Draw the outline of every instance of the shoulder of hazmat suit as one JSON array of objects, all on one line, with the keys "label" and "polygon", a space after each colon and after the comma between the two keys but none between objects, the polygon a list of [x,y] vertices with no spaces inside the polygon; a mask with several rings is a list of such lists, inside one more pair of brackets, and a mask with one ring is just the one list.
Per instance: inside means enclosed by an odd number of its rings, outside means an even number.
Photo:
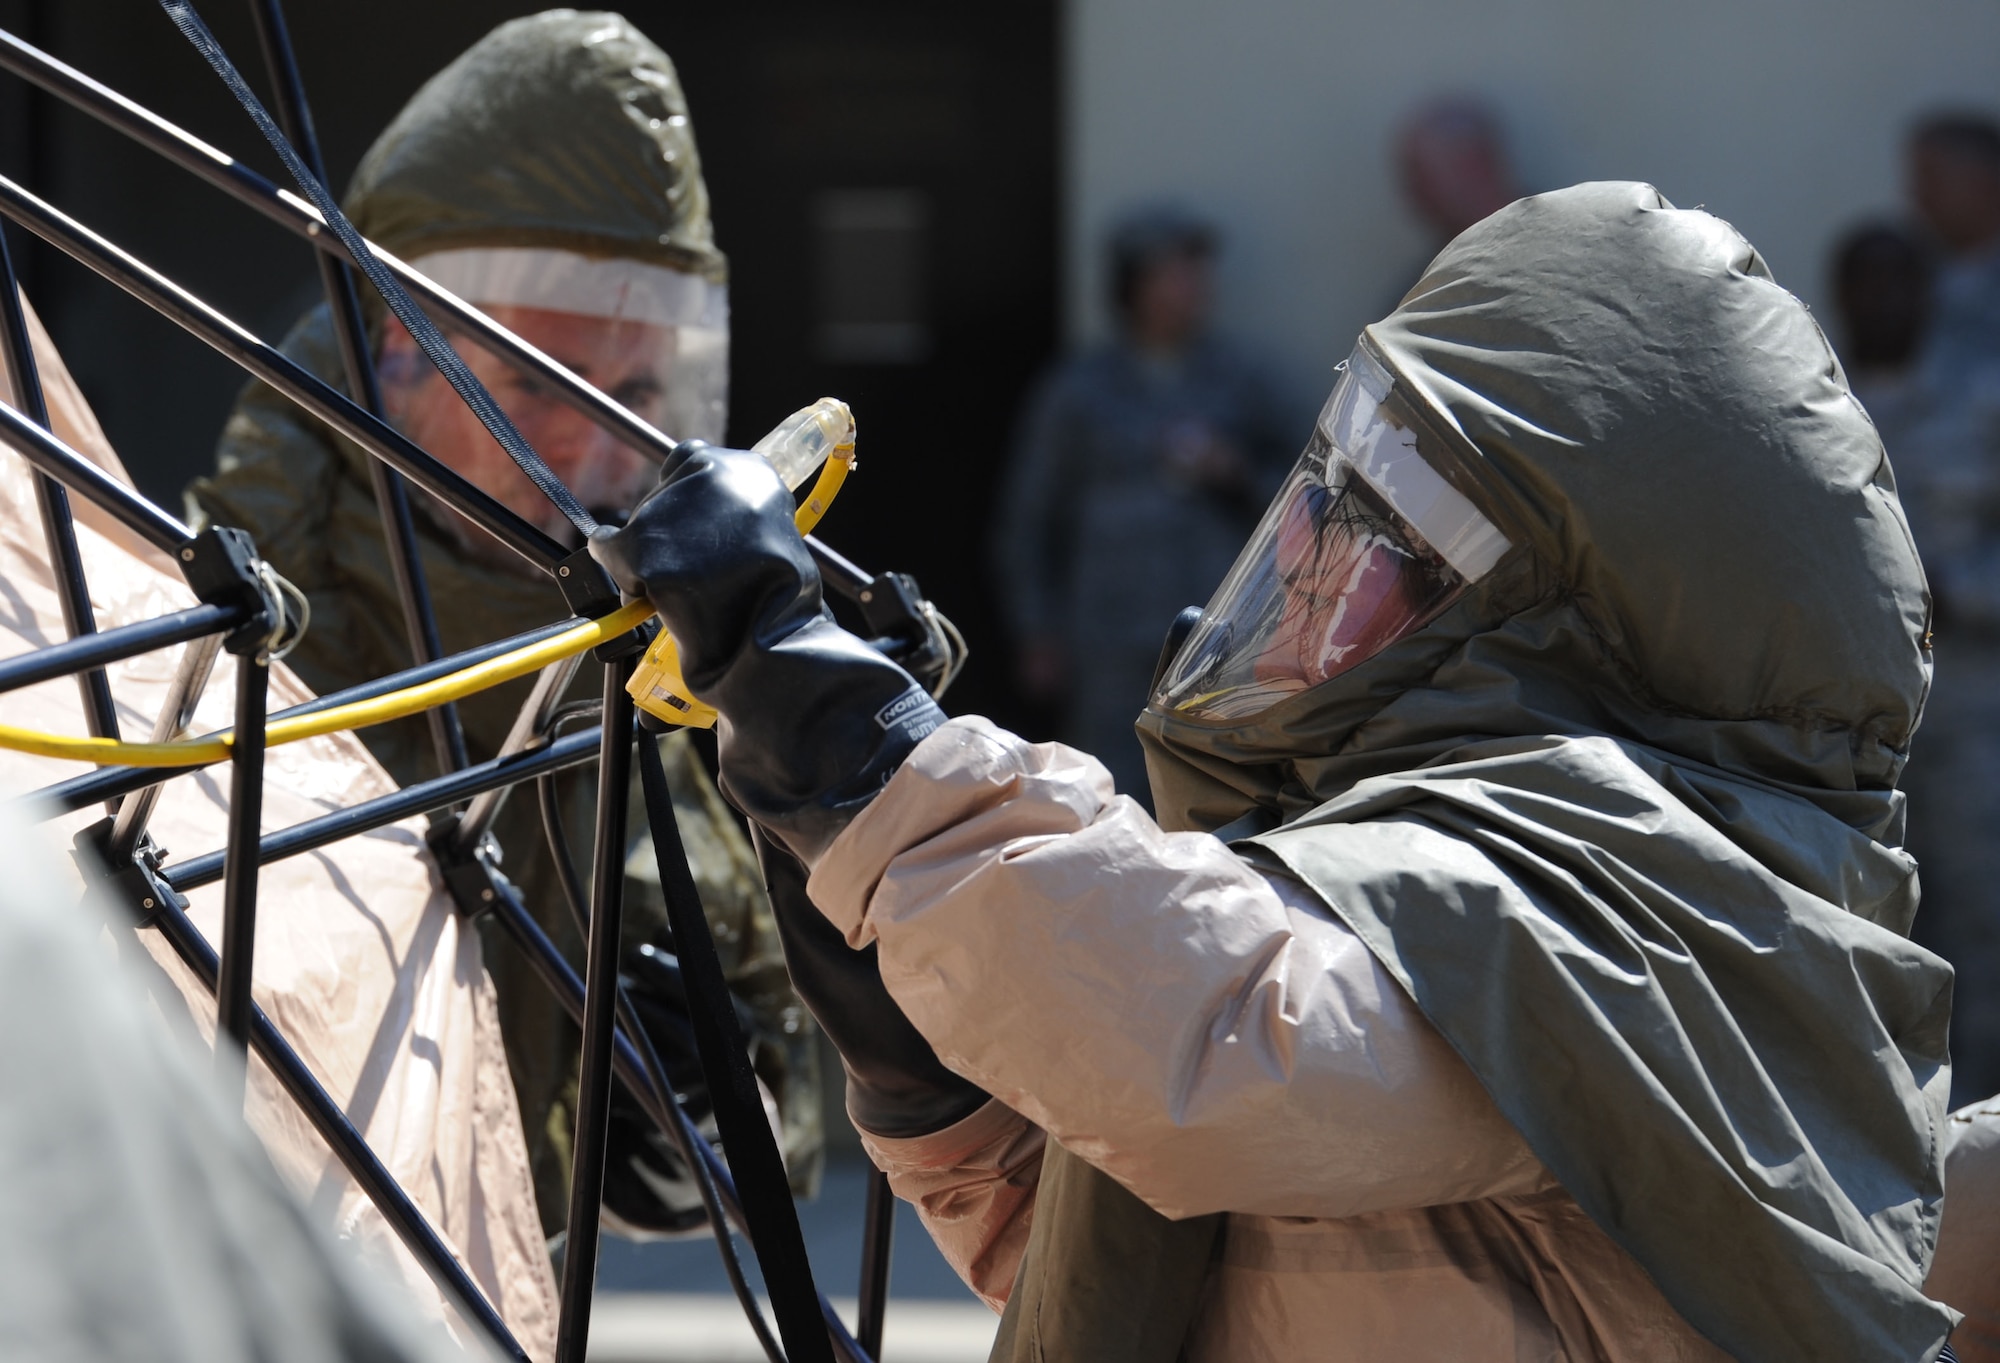
[{"label": "shoulder of hazmat suit", "polygon": [[[344,206],[365,236],[408,261],[442,250],[524,248],[646,263],[721,286],[727,261],[715,246],[696,144],[681,88],[669,57],[618,15],[559,10],[504,24],[425,84],[372,147],[356,174]],[[263,554],[310,597],[313,626],[290,661],[315,690],[330,691],[410,665],[402,616],[364,452],[262,384],[249,385],[231,415],[219,446],[216,472],[188,489],[191,515],[249,530]],[[669,772],[694,872],[733,986],[753,1007],[759,1073],[778,1099],[787,1161],[801,1191],[816,1187],[820,1146],[815,1035],[788,988],[755,858],[683,736],[667,740]],[[420,547],[445,651],[457,651],[563,618],[568,608],[554,587],[414,490]],[[511,947],[488,943],[546,1224],[559,1229],[564,1215],[576,1037],[566,1016]],[[532,788],[511,797],[496,825],[508,869],[546,930],[573,954],[581,948],[550,863]],[[531,683],[526,678],[459,703],[473,760],[497,752]],[[434,772],[423,718],[361,731],[361,737],[401,782]],[[286,353],[337,387],[346,388],[327,308],[312,308],[283,342]],[[626,888],[628,947],[665,929],[657,875],[642,870]],[[572,847],[589,847],[591,782],[571,776],[559,782]],[[629,865],[650,867],[651,851],[637,845]],[[595,696],[594,670],[575,689]],[[632,835],[645,836],[635,799]],[[719,435],[719,411],[703,417]]]},{"label": "shoulder of hazmat suit", "polygon": [[[929,735],[816,864],[812,897],[854,948],[875,946],[883,984],[944,1063],[996,1100],[949,1129],[870,1145],[972,1283],[1009,1308],[996,1358],[1180,1359],[1933,1359],[1957,1316],[1921,1293],[1939,1224],[1951,971],[1905,937],[1917,903],[1897,783],[1928,684],[1928,595],[1880,444],[1817,326],[1731,226],[1636,184],[1605,182],[1522,200],[1458,237],[1388,319],[1368,328],[1302,462],[1139,720],[1163,832],[1082,756],[959,719]],[[1408,627],[1288,691],[1244,661],[1230,686],[1206,680],[1312,586],[1250,560],[1295,534],[1289,498],[1329,500],[1319,476],[1339,453],[1396,513],[1356,511],[1334,531],[1367,545],[1349,587],[1405,521],[1460,575],[1457,590],[1410,606]],[[1353,383],[1371,389],[1366,445],[1346,426]],[[1265,579],[1279,581],[1268,616],[1230,613]]]}]

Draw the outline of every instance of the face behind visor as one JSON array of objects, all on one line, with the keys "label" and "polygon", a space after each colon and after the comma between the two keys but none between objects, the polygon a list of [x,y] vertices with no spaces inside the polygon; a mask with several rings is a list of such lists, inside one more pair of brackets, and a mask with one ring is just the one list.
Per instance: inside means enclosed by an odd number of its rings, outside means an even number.
[{"label": "face behind visor", "polygon": [[[416,267],[673,438],[720,440],[727,407],[728,314],[726,286],[696,275],[628,258],[598,258],[556,249],[498,247],[445,250],[417,258]],[[555,391],[475,346],[461,348],[464,359],[551,468],[600,520],[616,524],[651,484],[657,467],[650,452],[624,442],[560,400]],[[453,469],[549,533],[567,540],[569,525],[509,459],[397,324],[388,320],[381,340],[378,369],[391,420]]]},{"label": "face behind visor", "polygon": [[1156,688],[1152,706],[1175,717],[1230,723],[1253,719],[1275,704],[1338,676],[1428,623],[1497,564],[1510,542],[1474,505],[1441,476],[1421,452],[1416,431],[1395,416],[1391,378],[1363,343],[1345,364],[1302,456]]},{"label": "face behind visor", "polygon": [[613,392],[676,439],[721,440],[727,415],[729,316],[727,285],[695,274],[631,258],[586,256],[569,250],[518,247],[452,249],[424,254],[414,262],[417,268],[466,301],[486,309],[500,307],[558,313],[661,332],[667,343],[654,347],[661,357],[650,396],[639,400]]}]

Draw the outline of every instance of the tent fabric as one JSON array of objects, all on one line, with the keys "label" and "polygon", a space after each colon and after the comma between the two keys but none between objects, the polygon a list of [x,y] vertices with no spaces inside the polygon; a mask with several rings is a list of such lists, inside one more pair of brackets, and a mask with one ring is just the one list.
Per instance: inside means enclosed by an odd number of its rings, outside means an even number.
[{"label": "tent fabric", "polygon": [[[456,915],[424,848],[422,821],[411,820],[262,868],[254,997],[451,1246],[533,1357],[553,1352],[557,1300],[495,1008],[476,933]],[[247,1115],[291,1189],[306,1201],[313,1218],[389,1266],[430,1314],[450,1319],[452,1310],[260,1062],[251,1062]],[[12,656],[63,639],[64,630],[26,464],[0,458],[0,655]],[[353,734],[337,734],[269,751],[263,817],[266,832],[395,790],[395,785]],[[100,626],[141,620],[195,603],[183,583],[154,555],[138,556],[83,524],[77,532]],[[179,858],[219,848],[226,838],[227,766],[176,778],[166,786],[150,826],[157,840]],[[180,649],[132,658],[109,669],[123,733],[147,737],[177,668]],[[140,937],[160,968],[155,999],[164,1024],[206,1038],[213,1033],[213,1001],[156,933]],[[9,722],[49,732],[85,732],[76,686],[62,678],[8,694]],[[78,764],[0,752],[0,792],[15,796],[79,773]],[[191,732],[227,728],[233,721],[234,660],[225,653],[203,695]],[[106,468],[120,469],[93,422],[77,426],[56,406],[57,434]],[[189,914],[213,943],[218,938],[222,886],[194,890]],[[301,703],[313,695],[282,663],[272,666],[271,709]],[[43,823],[39,831],[59,848],[102,813],[92,809]],[[53,351],[37,350],[46,388],[74,390]]]},{"label": "tent fabric", "polygon": [[1203,724],[1149,710],[1139,722],[1163,823],[1175,828],[1261,827],[1243,855],[1304,880],[1362,937],[1471,1067],[1544,1164],[1695,1327],[1738,1358],[1931,1358],[1955,1316],[1920,1293],[1939,1222],[1951,971],[1904,937],[1916,907],[1916,865],[1900,848],[1903,804],[1895,786],[1927,689],[1929,597],[1880,442],[1814,321],[1733,227],[1638,184],[1600,182],[1519,201],[1454,240],[1390,317],[1363,333],[1444,476],[1498,523],[1516,548],[1433,624],[1352,670],[1243,724]]},{"label": "tent fabric", "polygon": [[0,1104],[0,1220],[9,1232],[0,1247],[0,1355],[52,1363],[240,1363],[283,1357],[293,1363],[421,1363],[489,1356],[483,1349],[460,1350],[435,1326],[425,1330],[405,1298],[342,1250],[285,1185],[238,1112],[226,1105],[213,1058],[157,1025],[136,972],[107,957],[100,935],[131,936],[131,914],[91,896],[80,904],[17,807],[0,803],[0,853],[10,872],[0,884],[0,1069],[9,1080]]}]

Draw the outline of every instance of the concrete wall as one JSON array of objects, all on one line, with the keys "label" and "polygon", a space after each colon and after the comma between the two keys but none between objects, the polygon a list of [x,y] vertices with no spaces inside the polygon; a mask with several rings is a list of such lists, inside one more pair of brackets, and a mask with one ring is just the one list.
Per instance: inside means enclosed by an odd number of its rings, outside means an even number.
[{"label": "concrete wall", "polygon": [[1401,203],[1388,143],[1394,126],[1411,106],[1438,93],[1465,92],[1489,99],[1504,116],[1525,186],[1539,190],[1595,178],[1648,179],[1681,206],[1703,205],[1735,223],[1763,251],[1779,279],[1825,315],[1828,247],[1859,216],[1896,211],[1900,194],[1899,138],[1914,115],[1944,103],[2000,110],[2000,7],[1991,0],[1690,0],[1642,5],[1635,0],[1420,0],[1070,0],[1067,25],[1067,318],[1072,335],[1093,335],[1105,327],[1098,244],[1103,224],[1134,199],[1173,194],[1217,217],[1229,235],[1222,269],[1224,325],[1271,352],[1303,411],[1316,403],[1361,326],[1388,310],[1436,246]]}]

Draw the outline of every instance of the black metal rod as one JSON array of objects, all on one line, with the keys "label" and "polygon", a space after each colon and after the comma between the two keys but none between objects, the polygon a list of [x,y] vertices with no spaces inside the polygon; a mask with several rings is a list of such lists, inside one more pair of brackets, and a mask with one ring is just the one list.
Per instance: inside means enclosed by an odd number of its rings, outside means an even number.
[{"label": "black metal rod", "polygon": [[[217,998],[217,1054],[223,1059],[223,1074],[239,1085],[245,1072],[240,1062],[249,1040],[257,900],[269,667],[260,653],[238,656],[235,733],[231,748],[232,773]],[[239,1049],[237,1055],[228,1055],[225,1037]]]},{"label": "black metal rod", "polygon": [[582,1045],[555,1363],[584,1363],[597,1264],[609,1110],[626,851],[626,818],[633,745],[633,703],[625,687],[634,666],[630,656],[604,663],[602,733],[591,888],[591,916],[587,941]]},{"label": "black metal rod", "polygon": [[[584,622],[570,618],[448,657],[335,692],[279,712],[273,720],[309,714],[427,682],[561,633]],[[198,763],[183,767],[165,768],[110,767],[41,788],[22,798],[31,818],[52,818],[79,810],[95,803],[161,783],[212,764]]]},{"label": "black metal rod", "polygon": [[102,508],[162,552],[173,555],[194,533],[185,525],[70,448],[38,424],[8,406],[0,405],[0,441],[24,456],[38,471],[45,473]]},{"label": "black metal rod", "polygon": [[873,1356],[880,1356],[890,1283],[895,1209],[895,1197],[886,1174],[870,1165],[866,1186],[856,1338],[861,1347]]},{"label": "black metal rod", "polygon": [[[551,722],[583,659],[579,655],[547,665],[538,675],[528,697],[524,699],[496,757],[520,753],[548,740]],[[451,832],[450,850],[459,855],[469,855],[486,835],[510,791],[505,787],[473,798],[460,815]]]},{"label": "black metal rod", "polygon": [[[6,692],[184,642],[204,635],[231,630],[244,623],[249,612],[242,608],[203,604],[145,621],[96,632],[0,661],[0,692]],[[0,415],[12,410],[0,407]]]},{"label": "black metal rod", "polygon": [[858,600],[861,593],[874,585],[875,579],[865,571],[809,534],[805,539],[826,584],[850,600]]},{"label": "black metal rod", "polygon": [[[67,635],[74,638],[97,631],[67,492],[60,483],[38,469],[33,474],[37,500]],[[4,228],[0,228],[0,347],[13,392],[13,406],[36,424],[53,432]],[[77,678],[87,729],[94,737],[119,738],[118,720],[106,672],[100,666],[78,674]]]},{"label": "black metal rod", "polygon": [[[258,865],[268,865],[408,818],[448,807],[480,793],[588,762],[597,756],[598,734],[593,729],[564,736],[553,743],[472,766],[292,826],[261,838],[257,855]],[[183,893],[226,877],[227,849],[197,856],[162,868],[160,878]]]},{"label": "black metal rod", "polygon": [[[649,1089],[633,1089],[647,1115],[662,1113],[653,1120],[682,1157],[696,1185],[725,1274],[768,1363],[788,1363],[751,1286],[728,1226],[719,1190],[695,1146],[707,1143],[679,1109],[679,1098],[622,980],[618,992],[614,1048],[629,1046],[640,1055]],[[587,938],[589,917],[586,891],[582,885],[561,824],[561,811],[554,776],[538,778],[535,788],[545,839],[556,870],[560,894],[582,936]],[[624,1080],[621,1055],[615,1048],[613,1060],[614,1075]]]},{"label": "black metal rod", "polygon": [[[176,740],[190,722],[205,691],[224,642],[221,636],[205,636],[185,648],[152,730],[151,741],[164,742]],[[164,786],[155,783],[116,803],[113,826],[106,840],[106,858],[109,864],[122,866],[133,859]]]},{"label": "black metal rod", "polygon": [[829,1343],[815,1308],[821,1303],[779,1149],[764,1115],[759,1086],[679,830],[671,792],[657,746],[648,743],[639,753],[639,769],[654,857],[689,1004],[689,1018],[714,1114],[752,1229],[750,1237],[771,1297],[771,1307],[790,1363],[832,1363]]},{"label": "black metal rod", "polygon": [[[681,1131],[676,1149],[694,1152],[713,1182],[729,1225],[746,1234],[749,1228],[731,1174],[713,1147],[696,1132],[682,1110],[666,1107],[666,1101],[649,1085],[649,1077],[637,1049],[622,1029],[614,1032],[614,1072],[638,1098],[645,1112],[663,1132]],[[572,967],[532,917],[511,886],[502,886],[493,910],[499,924],[576,1024],[583,1021],[583,985]],[[836,1353],[843,1363],[872,1363],[873,1355],[862,1349],[823,1295],[819,1305]]]},{"label": "black metal rod", "polygon": [[[14,36],[0,30],[0,67],[42,88],[203,179],[282,226],[311,241],[321,252],[353,262],[312,204],[145,108]],[[546,382],[558,398],[639,448],[661,458],[676,442],[567,368],[378,247],[374,254],[446,329],[465,336],[519,370]]]},{"label": "black metal rod", "polygon": [[[370,460],[369,467],[413,663],[422,664],[437,659],[443,651],[406,488],[400,475],[380,460]],[[276,116],[283,131],[317,179],[329,182],[280,0],[252,0],[251,8],[266,66],[276,94]],[[374,417],[387,421],[354,276],[338,255],[315,251],[314,257],[338,339],[350,396]],[[455,704],[445,704],[426,712],[439,772],[452,772],[468,764],[465,739]]]},{"label": "black metal rod", "polygon": [[570,550],[286,356],[140,260],[6,178],[0,176],[0,210],[197,337],[265,383],[393,467],[533,565],[553,575]]},{"label": "black metal rod", "polygon": [[[250,1044],[394,1232],[459,1310],[484,1330],[507,1358],[528,1363],[528,1356],[456,1256],[263,1011],[253,1005],[250,1014]],[[212,995],[217,991],[220,964],[216,952],[185,912],[169,901],[152,921],[180,958]]]}]

